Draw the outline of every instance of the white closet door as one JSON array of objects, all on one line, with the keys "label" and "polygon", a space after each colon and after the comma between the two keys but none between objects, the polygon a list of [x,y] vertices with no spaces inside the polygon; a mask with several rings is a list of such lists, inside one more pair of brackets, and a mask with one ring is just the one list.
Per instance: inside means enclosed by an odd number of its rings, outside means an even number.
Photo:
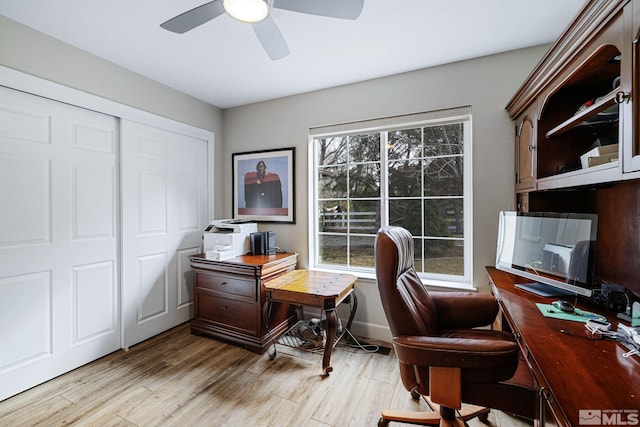
[{"label": "white closet door", "polygon": [[188,257],[201,251],[202,233],[208,222],[207,213],[207,141],[122,119],[121,124],[122,154],[122,207],[123,327],[123,344],[125,348],[191,319],[193,315],[193,279]]},{"label": "white closet door", "polygon": [[68,371],[120,348],[119,277],[118,273],[116,148],[117,144],[117,120],[112,117],[9,89],[0,86],[0,400]]}]

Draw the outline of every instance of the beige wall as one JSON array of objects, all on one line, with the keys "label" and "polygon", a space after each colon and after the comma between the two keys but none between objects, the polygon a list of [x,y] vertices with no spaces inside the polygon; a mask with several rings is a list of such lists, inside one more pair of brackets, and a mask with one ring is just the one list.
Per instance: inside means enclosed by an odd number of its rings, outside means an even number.
[{"label": "beige wall", "polygon": [[[489,292],[484,266],[494,264],[498,210],[514,209],[514,128],[505,110],[506,104],[546,51],[546,46],[515,51],[402,74],[230,109],[222,111],[225,137],[222,164],[224,177],[231,177],[231,161],[232,152],[237,152],[295,146],[296,150],[296,225],[262,224],[259,229],[276,231],[277,245],[286,250],[300,252],[300,267],[308,266],[309,233],[307,196],[308,182],[308,129],[311,127],[467,105],[472,105],[474,204],[474,260],[473,283],[482,292]],[[360,281],[358,289],[359,305],[355,325],[359,332],[375,338],[384,338],[386,325],[377,294],[377,289],[373,281]],[[231,182],[227,178],[223,184],[223,201],[231,200]],[[231,216],[231,205],[229,201],[224,209],[225,217]]]}]

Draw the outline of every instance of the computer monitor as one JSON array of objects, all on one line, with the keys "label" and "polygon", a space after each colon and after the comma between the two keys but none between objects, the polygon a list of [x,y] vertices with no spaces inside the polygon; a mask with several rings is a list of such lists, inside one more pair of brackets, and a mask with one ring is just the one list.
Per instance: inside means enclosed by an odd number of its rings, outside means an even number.
[{"label": "computer monitor", "polygon": [[594,288],[595,254],[598,217],[594,214],[518,212],[502,211],[499,216],[499,226],[496,259],[496,268],[533,280],[536,283],[524,283],[517,286],[527,290],[545,296],[579,295],[590,297]]}]

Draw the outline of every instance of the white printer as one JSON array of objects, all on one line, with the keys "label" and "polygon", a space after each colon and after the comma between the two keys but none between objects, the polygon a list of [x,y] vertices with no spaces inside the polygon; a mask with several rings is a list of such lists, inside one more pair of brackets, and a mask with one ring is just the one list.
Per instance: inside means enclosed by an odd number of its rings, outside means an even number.
[{"label": "white printer", "polygon": [[204,230],[203,239],[204,250],[205,254],[211,251],[216,252],[214,259],[225,259],[243,255],[249,252],[250,244],[250,234],[258,231],[256,223],[246,220],[234,219],[212,220],[209,226]]}]

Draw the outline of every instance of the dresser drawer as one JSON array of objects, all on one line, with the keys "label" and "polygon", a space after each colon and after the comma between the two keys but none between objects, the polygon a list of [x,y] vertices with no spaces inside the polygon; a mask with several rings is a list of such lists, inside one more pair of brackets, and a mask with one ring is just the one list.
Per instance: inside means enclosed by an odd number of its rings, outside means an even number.
[{"label": "dresser drawer", "polygon": [[223,298],[205,291],[199,291],[197,297],[197,302],[198,320],[202,320],[215,323],[227,328],[236,328],[249,333],[253,334],[257,333],[256,304],[235,299]]},{"label": "dresser drawer", "polygon": [[196,286],[198,287],[231,294],[233,295],[247,297],[256,300],[257,287],[254,280],[248,280],[232,276],[213,274],[197,273]]}]

